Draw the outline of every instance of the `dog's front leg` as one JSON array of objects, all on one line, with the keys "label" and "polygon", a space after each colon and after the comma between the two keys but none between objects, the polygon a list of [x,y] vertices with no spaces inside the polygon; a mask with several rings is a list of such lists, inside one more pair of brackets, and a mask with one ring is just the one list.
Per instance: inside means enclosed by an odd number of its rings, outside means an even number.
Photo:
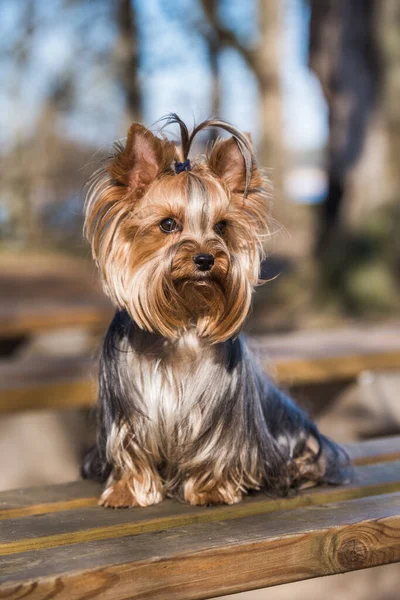
[{"label": "dog's front leg", "polygon": [[144,471],[140,472],[126,472],[117,479],[112,474],[107,482],[106,487],[100,498],[99,504],[106,507],[116,508],[129,507],[144,507],[161,502],[163,498],[163,491],[161,479],[158,474],[150,471]]},{"label": "dog's front leg", "polygon": [[146,452],[136,443],[128,426],[124,425],[113,431],[108,441],[109,454],[112,458],[113,469],[99,502],[102,506],[115,508],[122,507],[144,507],[161,502],[164,496],[162,480],[152,459],[150,454]]}]

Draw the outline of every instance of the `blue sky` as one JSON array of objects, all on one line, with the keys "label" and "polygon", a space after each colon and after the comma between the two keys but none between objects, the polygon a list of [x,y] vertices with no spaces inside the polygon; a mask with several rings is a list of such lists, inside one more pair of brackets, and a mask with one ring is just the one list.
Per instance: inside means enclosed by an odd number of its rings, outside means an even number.
[{"label": "blue sky", "polygon": [[308,58],[308,33],[309,11],[305,0],[285,0],[284,23],[283,58],[281,66],[281,74],[283,90],[284,131],[287,145],[296,149],[308,149],[324,145],[328,136],[328,122],[327,107],[318,80],[308,68],[307,64]]},{"label": "blue sky", "polygon": [[[61,0],[43,3],[38,0],[37,4],[42,23],[42,34],[37,36],[28,68],[23,80],[16,80],[16,75],[3,59],[1,64],[3,81],[6,81],[6,91],[0,99],[0,110],[2,117],[3,143],[16,138],[19,132],[32,127],[40,106],[41,99],[47,88],[72,62],[79,71],[78,84],[79,103],[76,110],[62,121],[62,127],[68,136],[86,139],[91,145],[100,146],[121,135],[121,98],[101,64],[90,70],[85,68],[84,57],[76,56],[77,28],[86,15],[79,2],[65,9]],[[200,35],[194,35],[189,28],[182,26],[182,18],[196,19],[197,4],[195,0],[134,0],[138,9],[143,55],[141,78],[145,101],[144,121],[149,125],[165,113],[175,111],[190,123],[210,115],[210,91],[211,81],[207,61],[206,48]],[[307,33],[308,13],[304,0],[282,0],[284,26],[281,44],[281,74],[283,97],[284,136],[288,147],[299,151],[322,147],[327,137],[327,120],[326,109],[317,81],[307,68]],[[257,142],[257,89],[255,79],[247,70],[241,58],[233,51],[225,50],[220,60],[222,96],[221,116],[231,121],[244,130],[250,131]],[[222,0],[222,13],[224,20],[244,39],[257,38],[256,23],[257,0]],[[88,20],[83,30],[86,43],[98,47],[106,54],[112,50],[113,32],[105,18]],[[22,3],[7,2],[1,4],[0,20],[2,31],[11,37],[16,30]]]},{"label": "blue sky", "polygon": [[[209,116],[210,79],[201,40],[191,38],[189,51],[185,31],[176,23],[168,22],[169,34],[160,42],[150,34],[166,28],[166,14],[162,7],[162,0],[138,0],[145,33],[147,29],[145,23],[151,20],[153,26],[143,40],[149,56],[171,52],[172,37],[175,56],[171,64],[142,80],[148,101],[145,118],[150,122],[173,109],[190,122],[194,116],[197,120]],[[309,70],[307,64],[308,25],[309,11],[305,0],[282,0],[283,31],[280,70],[283,93],[283,122],[286,145],[296,150],[307,150],[322,147],[327,140],[327,109],[317,79]],[[256,110],[257,100],[257,88],[255,78],[248,72],[242,58],[234,52],[227,50],[222,54],[220,62],[222,85],[221,117],[233,122],[240,128],[251,132],[256,142],[258,138]],[[255,24],[257,20],[256,9],[257,3],[253,0],[227,0],[222,3],[225,21],[245,39],[252,35],[257,40]]]}]

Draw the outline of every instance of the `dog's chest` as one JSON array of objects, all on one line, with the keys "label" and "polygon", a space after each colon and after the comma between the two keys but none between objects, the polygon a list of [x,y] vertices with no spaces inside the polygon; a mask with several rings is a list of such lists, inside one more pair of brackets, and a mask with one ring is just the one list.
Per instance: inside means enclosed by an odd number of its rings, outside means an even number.
[{"label": "dog's chest", "polygon": [[201,430],[204,420],[208,418],[228,383],[229,377],[221,359],[222,349],[214,346],[206,346],[194,335],[188,334],[173,344],[168,342],[150,351],[135,352],[131,362],[133,391],[139,398],[140,408],[148,418],[148,427],[164,446],[171,443],[190,443],[195,439]]}]

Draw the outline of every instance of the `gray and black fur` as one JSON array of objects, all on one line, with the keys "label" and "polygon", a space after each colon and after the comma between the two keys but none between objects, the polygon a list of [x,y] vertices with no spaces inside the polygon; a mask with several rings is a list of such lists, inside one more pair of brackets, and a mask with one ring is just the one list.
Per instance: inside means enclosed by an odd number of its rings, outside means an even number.
[{"label": "gray and black fur", "polygon": [[[182,383],[181,407],[177,398],[175,407],[163,407],[162,389],[159,398],[159,407],[146,414],[146,385],[137,385],[126,367],[135,363],[140,370],[141,355],[152,369],[164,369],[166,378],[179,350],[176,343],[140,330],[125,311],[116,313],[105,339],[100,365],[100,385],[98,409],[99,430],[97,444],[86,456],[82,468],[83,477],[106,481],[115,467],[108,445],[117,430],[124,424],[128,436],[135,436],[145,450],[146,457],[159,474],[168,495],[182,498],[184,481],[194,473],[211,472],[210,477],[230,477],[241,490],[261,489],[269,493],[281,495],[311,479],[318,483],[338,484],[350,478],[350,469],[347,456],[341,448],[321,434],[316,426],[298,406],[263,374],[251,355],[243,336],[220,344],[198,348],[198,355],[192,358],[191,382],[197,379],[198,398],[185,398],[185,382]],[[196,417],[200,422],[196,435],[192,437],[183,430],[191,427],[187,410],[192,411],[195,403],[198,407]],[[216,367],[209,377],[204,380],[203,363],[211,359]],[[163,416],[172,409],[177,422],[165,426]],[[218,467],[214,473],[215,460],[220,457],[221,452],[225,452],[222,473]],[[213,390],[209,400],[206,392]],[[195,460],[203,455],[203,462]],[[139,462],[144,459],[141,452]]]}]

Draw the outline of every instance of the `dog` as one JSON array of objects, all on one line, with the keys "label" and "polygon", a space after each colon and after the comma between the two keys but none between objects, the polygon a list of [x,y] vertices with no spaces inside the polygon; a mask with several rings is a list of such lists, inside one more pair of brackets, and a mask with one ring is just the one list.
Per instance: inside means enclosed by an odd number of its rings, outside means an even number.
[{"label": "dog", "polygon": [[[125,145],[117,142],[114,155],[89,181],[85,209],[85,232],[97,264],[105,291],[118,309],[106,335],[100,363],[97,442],[84,459],[82,476],[107,482],[99,503],[106,507],[146,507],[170,497],[198,505],[235,504],[254,489],[281,496],[304,485],[326,483],[338,484],[349,479],[349,460],[340,447],[322,435],[305,413],[263,373],[249,350],[241,330],[250,308],[253,289],[259,283],[260,263],[264,256],[264,241],[269,236],[271,187],[257,165],[250,138],[222,120],[213,119],[202,122],[190,132],[178,115],[168,115],[166,124],[178,124],[181,138],[178,145],[134,122],[130,127]],[[188,157],[194,140],[201,131],[222,128],[231,137],[216,139],[202,156],[192,162]]]}]

